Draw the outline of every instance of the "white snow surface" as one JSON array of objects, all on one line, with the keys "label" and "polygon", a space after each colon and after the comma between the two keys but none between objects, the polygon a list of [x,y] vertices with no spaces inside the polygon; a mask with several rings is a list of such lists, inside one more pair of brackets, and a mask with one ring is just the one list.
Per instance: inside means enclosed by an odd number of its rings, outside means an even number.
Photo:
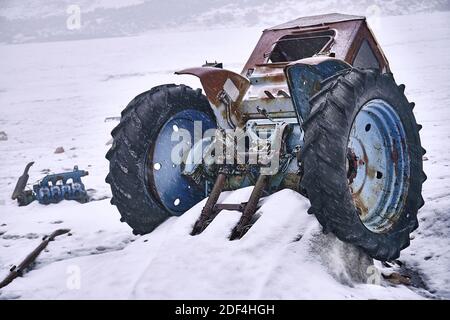
[{"label": "white snow surface", "polygon": [[[189,233],[202,208],[203,201],[180,217],[170,218],[152,233],[144,236],[133,236],[129,227],[120,222],[118,210],[109,203],[110,191],[104,179],[108,171],[108,163],[104,156],[109,147],[106,143],[116,122],[104,122],[105,117],[116,116],[134,96],[158,84],[175,82],[200,87],[195,77],[172,75],[176,69],[203,64],[206,59],[223,61],[226,68],[239,71],[260,36],[260,28],[221,29],[190,32],[151,32],[142,36],[88,40],[10,45],[0,45],[0,131],[5,131],[9,139],[0,142],[0,278],[6,275],[11,265],[17,264],[38,244],[43,236],[58,228],[71,228],[71,234],[58,237],[39,257],[33,269],[0,291],[0,299],[148,299],[260,299],[340,299],[397,299],[450,298],[450,96],[448,85],[450,79],[450,13],[442,12],[393,17],[380,17],[372,27],[389,60],[397,82],[406,84],[406,96],[416,102],[415,115],[423,127],[421,132],[422,144],[427,150],[424,166],[428,177],[423,192],[426,203],[419,213],[420,227],[413,235],[412,245],[401,253],[400,261],[420,275],[426,287],[421,289],[399,285],[394,286],[383,280],[378,284],[355,282],[347,264],[346,246],[330,235],[322,235],[320,226],[314,217],[307,214],[309,201],[291,190],[283,190],[264,199],[257,222],[240,241],[228,241],[228,235],[239,218],[238,212],[223,211],[201,235],[192,238]],[[56,172],[71,170],[75,164],[90,172],[83,180],[94,201],[84,204],[70,201],[44,206],[36,202],[26,207],[19,207],[9,198],[26,162],[37,161],[30,171],[30,184],[43,177],[46,169]],[[235,203],[248,200],[250,187],[221,195],[220,201]],[[59,145],[65,149],[65,153],[53,154]]]}]

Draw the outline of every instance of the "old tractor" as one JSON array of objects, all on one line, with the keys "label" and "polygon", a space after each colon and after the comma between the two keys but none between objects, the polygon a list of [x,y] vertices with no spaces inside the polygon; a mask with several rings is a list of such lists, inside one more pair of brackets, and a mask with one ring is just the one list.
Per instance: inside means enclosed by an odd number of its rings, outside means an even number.
[{"label": "old tractor", "polygon": [[[328,14],[297,19],[265,30],[240,74],[223,69],[221,65],[213,63],[176,72],[198,77],[204,90],[194,90],[184,85],[167,84],[158,86],[135,97],[122,112],[120,123],[112,130],[113,144],[106,157],[110,162],[110,171],[106,179],[112,191],[111,203],[118,208],[122,221],[128,223],[136,234],[149,233],[170,216],[179,216],[206,197],[206,203],[191,232],[192,237],[201,233],[221,210],[235,210],[242,213],[240,221],[230,232],[230,240],[242,238],[255,222],[261,197],[289,187],[307,197],[311,205],[308,213],[315,215],[325,232],[332,232],[341,240],[356,245],[373,258],[384,261],[395,259],[410,243],[410,233],[418,227],[417,212],[424,204],[421,194],[425,176],[422,163],[424,152],[418,135],[422,125],[417,124],[413,113],[414,103],[409,102],[404,93],[405,86],[396,84],[388,62],[364,17],[339,14]],[[222,190],[233,190],[251,185],[255,185],[247,203],[217,203]]]}]

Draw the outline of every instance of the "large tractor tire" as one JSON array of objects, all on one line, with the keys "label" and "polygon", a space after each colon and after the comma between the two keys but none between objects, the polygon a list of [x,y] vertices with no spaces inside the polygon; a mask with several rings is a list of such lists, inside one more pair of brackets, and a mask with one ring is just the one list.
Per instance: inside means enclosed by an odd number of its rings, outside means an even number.
[{"label": "large tractor tire", "polygon": [[301,185],[306,191],[311,204],[309,211],[317,217],[325,232],[332,232],[341,240],[356,245],[373,258],[383,261],[398,258],[401,250],[410,245],[410,233],[418,227],[417,212],[425,204],[421,195],[422,184],[426,179],[422,164],[422,157],[426,151],[421,147],[419,132],[421,128],[416,122],[413,112],[414,103],[409,103],[404,94],[404,85],[397,86],[391,74],[382,74],[374,70],[359,70],[354,68],[346,72],[324,80],[320,91],[310,99],[311,113],[303,125],[305,140],[302,156],[304,174]]},{"label": "large tractor tire", "polygon": [[[171,158],[172,149],[180,141],[172,141],[172,133],[182,129],[187,130],[193,138],[194,122],[202,124],[202,133],[208,129],[215,128],[216,124],[208,101],[199,88],[196,92],[189,87],[182,85],[169,84],[156,87],[135,97],[122,112],[120,123],[112,130],[113,144],[106,157],[110,162],[110,171],[105,181],[110,184],[112,193],[111,203],[117,207],[121,215],[121,221],[127,223],[133,230],[133,234],[143,234],[151,232],[166,219],[171,216],[179,216],[203,199],[205,193],[202,187],[196,184],[190,179],[182,175],[182,165],[174,163]],[[188,140],[188,144],[194,143]]]}]

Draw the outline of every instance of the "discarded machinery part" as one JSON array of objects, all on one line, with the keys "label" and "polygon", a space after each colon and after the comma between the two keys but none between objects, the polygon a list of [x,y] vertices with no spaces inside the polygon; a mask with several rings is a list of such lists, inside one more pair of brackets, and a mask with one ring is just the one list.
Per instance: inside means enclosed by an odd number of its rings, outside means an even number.
[{"label": "discarded machinery part", "polygon": [[248,229],[247,227],[255,213],[256,212],[258,203],[264,190],[268,185],[270,180],[270,176],[266,175],[260,175],[257,181],[249,199],[245,206],[244,210],[239,222],[233,230],[230,236],[230,240],[240,239],[245,233]]},{"label": "discarded machinery part", "polygon": [[[333,232],[339,239],[357,245],[373,258],[385,260],[397,257],[402,249],[408,247],[410,232],[418,228],[417,211],[424,203],[421,193],[421,186],[426,177],[422,170],[423,151],[412,107],[404,95],[404,86],[395,84],[386,59],[363,17],[335,14],[302,18],[265,30],[240,74],[217,68],[210,64],[202,68],[193,68],[180,71],[176,74],[191,74],[199,78],[207,97],[182,85],[164,85],[153,88],[132,101],[123,112],[121,123],[113,131],[114,143],[107,155],[110,165],[110,173],[107,178],[114,195],[111,203],[116,204],[124,220],[139,234],[150,232],[166,218],[174,214],[162,203],[154,201],[160,194],[175,196],[182,206],[185,198],[179,196],[179,180],[186,179],[196,190],[185,199],[194,202],[210,191],[221,165],[227,163],[222,182],[218,181],[191,233],[200,233],[215,217],[220,210],[229,209],[246,212],[231,238],[242,236],[254,221],[254,208],[249,204],[217,204],[220,192],[257,184],[260,175],[270,176],[266,192],[271,193],[288,187],[308,197],[311,203],[310,213],[315,215],[325,231]],[[389,101],[401,118],[407,137],[410,172],[406,200],[408,207],[390,229],[379,218],[380,233],[369,230],[371,222],[358,214],[359,203],[355,204],[350,188],[362,177],[362,156],[355,146],[348,146],[348,139],[354,118],[365,103],[378,98]],[[217,128],[226,132],[210,142],[201,140],[191,151],[193,156],[201,153],[196,151],[223,145],[225,149],[214,148],[214,163],[204,162],[194,166],[154,163],[145,158],[154,145],[166,120],[185,108],[200,109],[214,118]],[[385,196],[392,205],[404,188],[393,188],[389,185],[391,193]],[[156,169],[160,176],[141,173],[146,166],[160,165]],[[154,121],[151,113],[161,109],[166,113]],[[365,47],[372,50],[372,59],[363,59]],[[381,169],[376,171],[380,179],[390,183]],[[381,215],[395,219],[390,214],[392,207]],[[391,161],[395,163],[398,155],[393,152]],[[166,145],[161,154],[168,155]],[[172,182],[166,177],[177,177]],[[380,180],[372,189],[382,184]],[[371,208],[378,205],[371,201]],[[257,147],[252,144],[252,140],[258,143]],[[187,210],[180,210],[178,216]]]},{"label": "discarded machinery part", "polygon": [[35,200],[36,200],[36,198],[34,192],[31,190],[24,190],[23,194],[20,195],[17,199],[18,205],[21,206],[26,206]]},{"label": "discarded machinery part", "polygon": [[56,237],[70,232],[70,229],[59,229],[44,237],[38,247],[35,248],[18,266],[14,266],[10,269],[10,273],[8,275],[4,280],[0,282],[0,288],[4,287],[11,283],[14,279],[23,275],[36,259],[39,255],[47,246],[49,242],[54,240]]},{"label": "discarded machinery part", "polygon": [[19,203],[19,205],[26,205],[30,203],[30,202],[34,200],[29,197],[30,194],[25,191],[25,188],[27,184],[29,177],[28,173],[30,168],[34,163],[35,162],[29,162],[26,166],[23,173],[19,178],[16,184],[15,188],[11,197],[12,201],[17,199]]},{"label": "discarded machinery part", "polygon": [[211,218],[214,213],[214,207],[217,203],[219,197],[224,187],[227,175],[225,171],[221,171],[218,175],[212,190],[207,200],[205,205],[202,210],[201,215],[195,223],[191,235],[196,235],[202,232],[206,228],[206,224],[207,220]]},{"label": "discarded machinery part", "polygon": [[240,109],[240,105],[245,94],[250,86],[249,80],[242,76],[234,72],[214,67],[199,67],[195,68],[188,68],[174,73],[179,75],[188,74],[197,76],[200,80],[206,95],[209,101],[213,106],[213,111],[216,117],[218,126],[224,128],[234,128],[237,126],[241,127],[244,122]]},{"label": "discarded machinery part", "polygon": [[[73,171],[69,172],[47,175],[37,184],[33,185],[33,189],[36,199],[42,204],[57,203],[63,200],[75,200],[79,202],[84,203],[88,201],[87,193],[84,185],[81,180],[81,177],[88,175],[88,171],[78,169],[78,166],[75,165]],[[69,179],[73,182],[68,183]]]},{"label": "discarded machinery part", "polygon": [[393,272],[389,274],[386,274],[388,275],[382,273],[383,278],[395,285],[400,285],[400,284],[409,286],[410,285],[412,284],[411,277],[407,275],[403,275],[397,272]]}]

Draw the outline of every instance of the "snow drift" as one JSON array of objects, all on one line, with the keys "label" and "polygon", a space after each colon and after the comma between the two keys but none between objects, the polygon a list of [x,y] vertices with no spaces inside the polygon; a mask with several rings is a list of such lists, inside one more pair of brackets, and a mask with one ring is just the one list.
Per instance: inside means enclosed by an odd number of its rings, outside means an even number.
[{"label": "snow drift", "polygon": [[[35,270],[16,280],[2,291],[1,298],[30,298],[35,299],[62,298],[189,299],[256,299],[323,298],[385,298],[389,297],[420,298],[417,294],[404,287],[395,288],[385,283],[380,287],[381,279],[368,280],[375,275],[372,261],[359,250],[338,240],[332,235],[324,235],[314,217],[306,214],[309,203],[294,191],[283,190],[265,199],[258,213],[261,217],[240,241],[229,241],[228,237],[233,227],[239,220],[239,212],[222,211],[203,233],[197,236],[188,235],[203,206],[204,200],[179,218],[172,218],[148,235],[136,238],[130,236],[125,232],[117,232],[116,237],[106,236],[101,232],[92,232],[93,227],[102,228],[104,219],[110,208],[106,201],[94,202],[82,207],[92,207],[83,214],[74,206],[66,206],[64,213],[66,220],[57,227],[71,226],[73,231],[70,236],[62,236],[50,245],[49,252],[43,255]],[[240,203],[249,197],[252,187],[224,193],[219,201]],[[48,218],[52,214],[56,217],[61,209],[54,205],[39,218]],[[78,223],[82,214],[92,229],[86,230]],[[76,242],[85,246],[84,250],[66,252]],[[13,250],[17,252],[18,247],[15,243]],[[21,253],[27,252],[23,246]],[[14,235],[14,227],[10,233]]]}]

